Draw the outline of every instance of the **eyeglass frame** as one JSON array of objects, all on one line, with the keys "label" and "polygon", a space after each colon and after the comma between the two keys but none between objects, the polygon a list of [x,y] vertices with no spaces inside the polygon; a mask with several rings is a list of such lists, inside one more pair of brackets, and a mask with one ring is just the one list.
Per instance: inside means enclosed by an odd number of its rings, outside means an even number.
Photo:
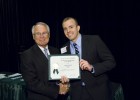
[{"label": "eyeglass frame", "polygon": [[46,36],[50,34],[48,32],[44,32],[40,33],[41,32],[37,32],[32,35],[40,36],[43,35],[41,36]]}]

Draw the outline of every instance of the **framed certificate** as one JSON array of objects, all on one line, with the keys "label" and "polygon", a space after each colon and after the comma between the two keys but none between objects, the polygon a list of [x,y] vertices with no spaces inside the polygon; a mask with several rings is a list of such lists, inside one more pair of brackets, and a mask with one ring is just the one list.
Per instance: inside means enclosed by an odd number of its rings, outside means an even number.
[{"label": "framed certificate", "polygon": [[62,77],[60,76],[65,76],[69,78],[70,79],[80,79],[81,77],[79,63],[79,57],[78,55],[74,55],[68,54],[70,55],[59,54],[61,55],[50,55],[48,58],[49,64],[48,62],[49,68],[49,80],[58,80]]}]

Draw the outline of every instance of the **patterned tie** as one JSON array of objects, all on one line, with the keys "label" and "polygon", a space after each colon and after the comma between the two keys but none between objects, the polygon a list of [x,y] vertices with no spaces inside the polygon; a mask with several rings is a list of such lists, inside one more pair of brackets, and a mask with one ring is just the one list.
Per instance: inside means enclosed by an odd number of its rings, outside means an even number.
[{"label": "patterned tie", "polygon": [[[78,54],[79,54],[79,49],[78,51],[77,44],[75,43],[73,43],[73,45],[75,49],[75,53]],[[86,85],[85,82],[81,81],[81,85],[84,87]]]},{"label": "patterned tie", "polygon": [[79,49],[78,51],[77,44],[75,43],[73,43],[73,45],[75,49],[75,53],[78,54],[79,54]]},{"label": "patterned tie", "polygon": [[48,55],[47,50],[48,49],[44,48],[44,52],[47,59],[48,57]]}]

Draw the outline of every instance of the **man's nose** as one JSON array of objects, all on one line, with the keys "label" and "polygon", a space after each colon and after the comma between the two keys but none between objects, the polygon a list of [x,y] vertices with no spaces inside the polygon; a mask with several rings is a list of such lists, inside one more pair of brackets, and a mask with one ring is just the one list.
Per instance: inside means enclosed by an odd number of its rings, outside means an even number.
[{"label": "man's nose", "polygon": [[69,30],[71,29],[67,29],[67,32],[71,31]]}]

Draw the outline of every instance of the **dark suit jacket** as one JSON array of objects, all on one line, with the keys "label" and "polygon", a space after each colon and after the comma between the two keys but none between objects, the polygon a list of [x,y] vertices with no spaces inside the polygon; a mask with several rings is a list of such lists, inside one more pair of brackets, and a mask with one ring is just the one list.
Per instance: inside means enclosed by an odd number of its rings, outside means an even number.
[{"label": "dark suit jacket", "polygon": [[[86,60],[91,64],[94,66],[95,72],[94,74],[88,71],[82,71],[81,69],[81,80],[76,80],[71,81],[71,93],[70,91],[71,96],[71,100],[81,100],[81,98],[79,98],[85,94],[81,94],[81,88],[84,88],[81,86],[81,82],[83,82],[85,83],[85,87],[88,93],[92,98],[92,100],[109,100],[109,82],[108,78],[106,74],[106,72],[110,71],[111,69],[115,67],[116,64],[114,59],[111,53],[107,47],[104,43],[100,38],[99,36],[95,35],[82,35],[81,46],[82,44],[82,59]],[[63,54],[70,54],[70,42],[63,46],[66,47],[67,50],[65,51],[68,51]]]},{"label": "dark suit jacket", "polygon": [[[28,95],[28,99],[31,100],[54,100],[56,99],[58,94],[59,88],[56,84],[56,82],[52,82],[48,81],[48,60],[38,46],[36,44],[30,48],[22,53],[21,56],[21,71],[24,79],[27,85]],[[59,50],[58,50],[55,48],[49,46],[48,49],[49,47],[50,54],[59,54]]]}]

